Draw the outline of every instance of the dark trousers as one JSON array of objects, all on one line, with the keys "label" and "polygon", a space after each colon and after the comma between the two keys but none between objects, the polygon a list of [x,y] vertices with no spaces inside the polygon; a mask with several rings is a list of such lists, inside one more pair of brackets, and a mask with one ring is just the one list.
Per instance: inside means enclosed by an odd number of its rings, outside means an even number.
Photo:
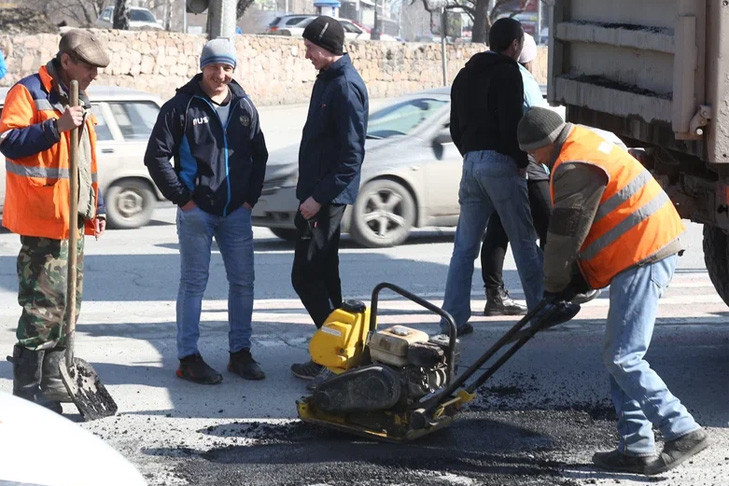
[{"label": "dark trousers", "polygon": [[342,296],[338,253],[341,229],[341,222],[346,205],[333,204],[322,208],[314,218],[306,220],[298,211],[294,219],[297,229],[297,239],[291,277],[293,287],[316,326],[320,328],[331,312],[342,305]]},{"label": "dark trousers", "polygon": [[[502,273],[504,260],[508,245],[508,238],[498,215],[495,211],[489,219],[481,250],[482,275],[485,288],[492,289],[504,286]],[[552,206],[548,180],[538,180],[534,181],[528,180],[527,185],[529,202],[534,226],[540,241],[540,247],[544,249]]]}]

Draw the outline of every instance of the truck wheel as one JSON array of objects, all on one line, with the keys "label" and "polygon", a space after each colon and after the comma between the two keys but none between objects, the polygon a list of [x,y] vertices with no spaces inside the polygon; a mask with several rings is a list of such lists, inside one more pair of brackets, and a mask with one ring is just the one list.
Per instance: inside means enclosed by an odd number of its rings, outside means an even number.
[{"label": "truck wheel", "polygon": [[714,226],[704,225],[703,233],[704,237],[703,241],[704,257],[707,270],[711,280],[720,297],[729,305],[729,253],[728,238],[726,232],[722,229]]},{"label": "truck wheel", "polygon": [[368,247],[388,247],[398,245],[406,240],[416,219],[416,207],[415,202],[408,189],[397,182],[386,179],[380,179],[369,182],[361,189],[353,207],[350,228],[350,232],[355,241],[361,245]]},{"label": "truck wheel", "polygon": [[286,241],[295,241],[297,237],[296,229],[284,228],[269,228],[270,231],[277,237]]},{"label": "truck wheel", "polygon": [[151,218],[156,198],[148,184],[142,181],[131,179],[117,181],[103,193],[107,212],[107,223],[110,228],[127,229],[137,228],[146,225]]}]

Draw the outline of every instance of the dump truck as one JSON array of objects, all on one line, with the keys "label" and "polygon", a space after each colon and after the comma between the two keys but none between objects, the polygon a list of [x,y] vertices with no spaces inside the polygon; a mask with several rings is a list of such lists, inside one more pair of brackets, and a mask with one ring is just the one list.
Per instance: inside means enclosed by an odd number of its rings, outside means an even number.
[{"label": "dump truck", "polygon": [[565,105],[567,121],[612,131],[630,147],[641,147],[638,158],[653,174],[669,195],[683,218],[702,224],[704,257],[709,276],[719,295],[729,304],[729,0],[556,0],[551,11],[549,35],[548,102]]}]

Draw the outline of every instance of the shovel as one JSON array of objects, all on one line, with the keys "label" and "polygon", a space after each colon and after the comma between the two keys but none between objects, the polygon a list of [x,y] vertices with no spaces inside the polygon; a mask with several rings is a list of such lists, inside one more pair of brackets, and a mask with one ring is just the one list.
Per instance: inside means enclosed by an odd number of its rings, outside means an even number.
[{"label": "shovel", "polygon": [[[84,360],[74,356],[75,327],[76,317],[77,265],[78,219],[78,193],[79,189],[78,170],[78,158],[79,128],[75,127],[71,133],[69,174],[70,178],[70,205],[69,222],[70,226],[68,256],[67,293],[67,309],[65,327],[64,331],[67,338],[67,342],[64,361],[59,364],[61,376],[68,393],[85,421],[93,420],[114,415],[118,408],[115,402],[100,380],[92,366]],[[72,80],[70,88],[70,106],[78,106],[78,81]]]}]

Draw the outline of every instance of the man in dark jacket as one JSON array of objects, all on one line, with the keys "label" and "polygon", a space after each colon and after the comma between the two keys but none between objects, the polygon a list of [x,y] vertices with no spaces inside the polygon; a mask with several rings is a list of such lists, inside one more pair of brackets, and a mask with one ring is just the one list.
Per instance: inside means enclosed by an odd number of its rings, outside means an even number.
[{"label": "man in dark jacket", "polygon": [[[303,33],[307,57],[319,72],[313,88],[307,119],[303,132],[299,155],[299,177],[296,194],[300,204],[295,220],[297,227],[297,240],[292,271],[292,284],[318,329],[333,310],[341,306],[342,298],[338,254],[342,216],[346,205],[354,203],[359,189],[361,164],[363,159],[369,107],[367,90],[362,79],[352,64],[348,54],[343,53],[344,30],[338,20],[322,15],[310,23]],[[325,369],[312,361],[291,366],[293,374],[301,379],[312,379]]]},{"label": "man in dark jacket", "polygon": [[[145,161],[151,176],[165,197],[178,205],[177,226],[181,259],[181,276],[177,302],[177,346],[180,365],[176,375],[194,382],[209,384],[220,383],[222,376],[204,362],[197,347],[202,300],[208,278],[212,239],[216,240],[224,262],[229,285],[228,308],[230,326],[229,341],[230,360],[228,370],[250,380],[264,379],[265,375],[251,356],[250,346],[254,275],[251,212],[261,193],[268,154],[257,111],[241,86],[232,79],[237,60],[235,49],[229,39],[219,38],[210,41],[204,46],[200,61],[202,73],[197,75],[163,106],[149,141]],[[174,167],[168,162],[174,157]]]},{"label": "man in dark jacket", "polygon": [[[471,315],[470,303],[473,263],[479,252],[480,242],[489,217],[495,211],[499,214],[511,244],[529,309],[534,308],[543,296],[542,256],[537,244],[527,195],[526,172],[528,163],[527,154],[519,149],[516,133],[518,123],[521,118],[524,98],[522,77],[517,62],[523,45],[523,29],[519,22],[508,17],[497,21],[490,30],[489,39],[490,50],[473,56],[453,81],[451,96],[452,102],[450,131],[455,144],[464,157],[462,177],[459,192],[460,215],[447,280],[443,308],[454,317],[460,335],[472,332],[473,327],[467,322]],[[440,326],[446,330],[444,321]]]}]

